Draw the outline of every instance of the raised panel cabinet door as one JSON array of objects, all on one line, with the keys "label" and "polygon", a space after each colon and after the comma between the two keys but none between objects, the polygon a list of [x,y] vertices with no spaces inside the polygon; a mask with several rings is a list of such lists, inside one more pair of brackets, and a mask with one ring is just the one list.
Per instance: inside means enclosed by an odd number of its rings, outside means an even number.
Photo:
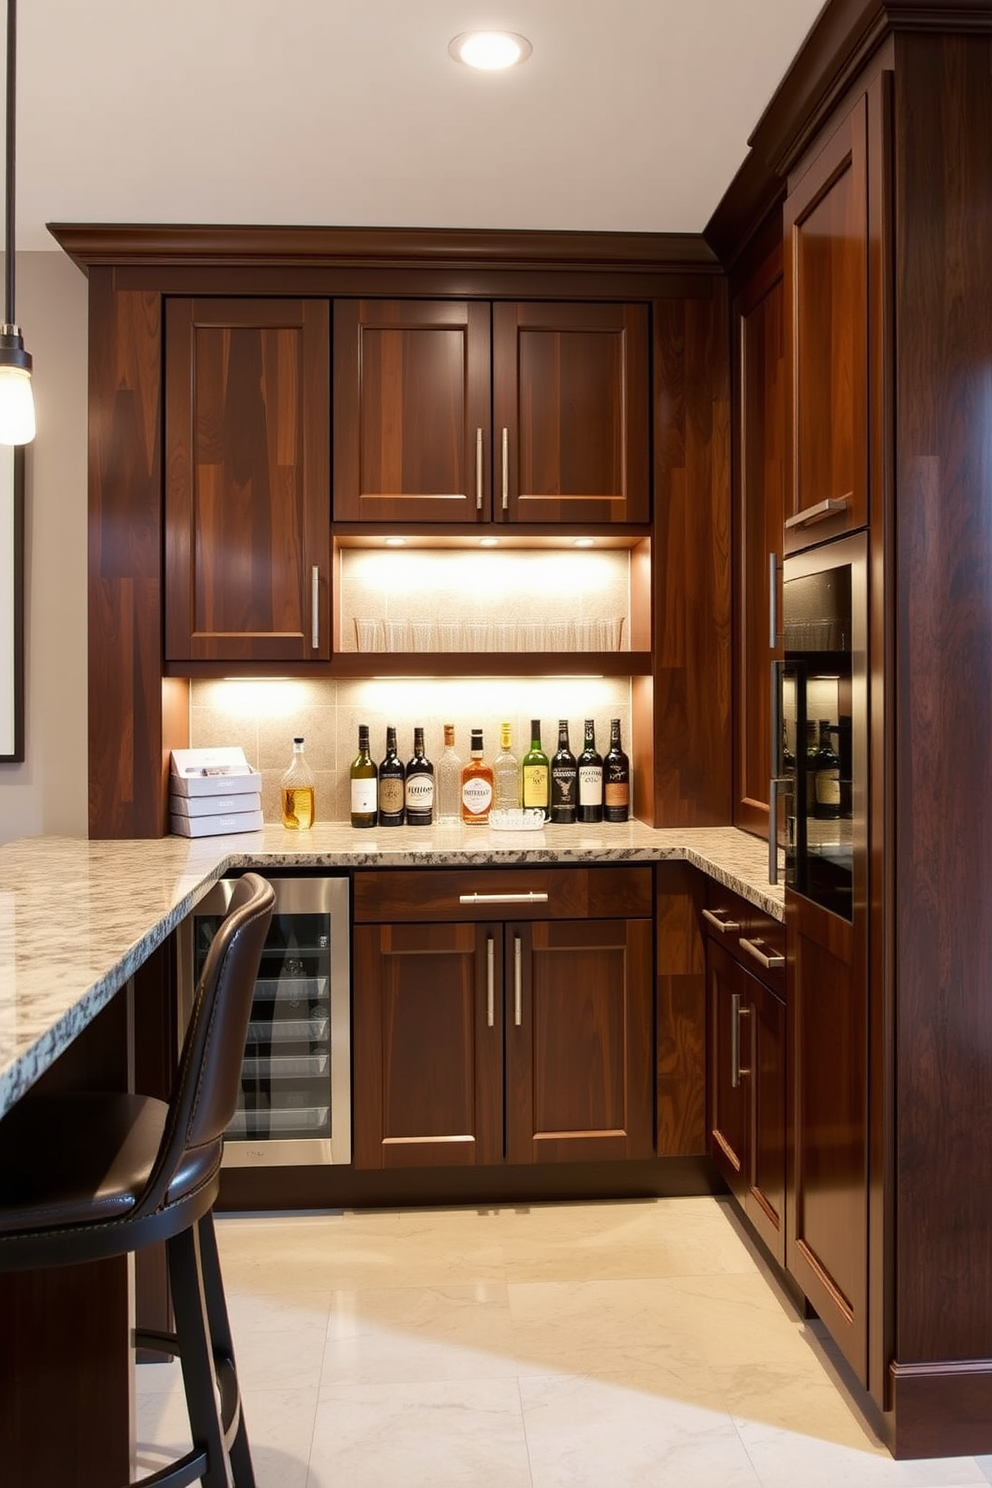
[{"label": "raised panel cabinet door", "polygon": [[502,939],[501,926],[425,924],[417,925],[359,925],[354,930],[353,1012],[354,1084],[354,1159],[356,1167],[376,1169],[501,1163],[503,1159],[502,1104],[503,1068]]},{"label": "raised panel cabinet door", "polygon": [[329,306],[325,300],[172,298],[166,302],[165,387],[165,603],[167,660],[321,660],[330,656],[330,499]]},{"label": "raised panel cabinet door", "polygon": [[750,1134],[745,1212],[772,1255],[783,1265],[785,1261],[786,1122],[786,1004],[757,978],[745,972],[749,995],[750,1046],[748,1052],[750,1096]]},{"label": "raised panel cabinet door", "polygon": [[746,972],[722,946],[710,939],[707,950],[710,1023],[709,1098],[711,1156],[738,1202],[744,1204],[749,1184],[749,1142],[750,1015]]},{"label": "raised panel cabinet door", "polygon": [[860,99],[787,197],[784,208],[785,289],[789,320],[787,347],[790,393],[790,482],[787,545],[791,550],[864,525],[867,521],[869,452],[868,345],[868,215],[866,102]]},{"label": "raised panel cabinet door", "polygon": [[648,919],[512,923],[504,929],[506,1060],[506,1156],[512,1164],[649,1157],[653,1151],[652,926]]},{"label": "raised panel cabinet door", "polygon": [[490,516],[491,442],[490,306],[484,301],[337,300],[334,309],[334,517],[337,522],[436,523],[488,521]]},{"label": "raised panel cabinet door", "polygon": [[770,662],[782,654],[772,591],[777,592],[783,547],[783,526],[785,515],[785,355],[782,256],[780,246],[750,279],[736,303],[740,388],[738,424],[736,563],[738,582],[736,590],[736,687],[735,824],[743,829],[767,834],[769,822],[769,781],[772,773],[770,729]]},{"label": "raised panel cabinet door", "polygon": [[789,1003],[792,1098],[792,1167],[787,1232],[787,1266],[863,1383],[867,1376],[868,1161],[867,1152],[867,1014],[864,979],[854,966],[852,926],[806,902],[795,911]]},{"label": "raised panel cabinet door", "polygon": [[523,303],[498,302],[493,306],[494,378],[493,442],[495,447],[493,512],[496,521],[583,524],[647,523],[650,519],[649,411],[650,407],[648,309],[641,304]]}]

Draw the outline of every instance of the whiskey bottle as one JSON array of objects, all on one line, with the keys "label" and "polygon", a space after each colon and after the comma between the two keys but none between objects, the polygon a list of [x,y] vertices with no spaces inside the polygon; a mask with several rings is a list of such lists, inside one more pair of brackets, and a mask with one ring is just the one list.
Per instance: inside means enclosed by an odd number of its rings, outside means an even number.
[{"label": "whiskey bottle", "polygon": [[406,767],[405,798],[406,821],[408,826],[431,826],[433,819],[434,797],[435,790],[434,767],[424,752],[424,731],[422,726],[415,726],[413,754]]},{"label": "whiskey bottle", "polygon": [[604,821],[611,823],[628,822],[630,805],[630,770],[628,757],[621,747],[620,719],[611,719],[610,748],[604,760]]},{"label": "whiskey bottle", "polygon": [[405,795],[405,768],[397,753],[397,739],[395,726],[386,726],[386,752],[378,771],[378,820],[381,827],[402,826],[404,821]]},{"label": "whiskey bottle", "polygon": [[315,794],[314,777],[304,754],[304,737],[296,736],[293,741],[293,754],[291,762],[281,779],[282,817],[284,827],[294,830],[307,830],[313,826],[315,818]]},{"label": "whiskey bottle", "polygon": [[584,725],[584,745],[577,762],[578,772],[578,821],[584,823],[600,823],[603,819],[603,761],[595,746],[595,720],[586,719]]},{"label": "whiskey bottle", "polygon": [[494,798],[494,769],[484,761],[483,730],[471,729],[471,758],[461,771],[461,819],[464,824],[486,824]]},{"label": "whiskey bottle", "polygon": [[513,810],[519,808],[521,789],[520,764],[512,751],[511,725],[504,721],[501,725],[500,742],[500,752],[493,763],[494,783],[494,807],[500,810]]},{"label": "whiskey bottle", "polygon": [[369,730],[367,725],[359,725],[359,750],[350,767],[350,816],[352,828],[375,828],[377,821],[377,768],[370,755],[369,748]]},{"label": "whiskey bottle", "polygon": [[532,720],[531,729],[531,744],[522,761],[522,796],[524,809],[540,809],[546,821],[549,816],[549,759],[542,749],[540,720]]},{"label": "whiskey bottle", "polygon": [[840,760],[831,742],[832,729],[829,720],[820,720],[819,725],[819,741],[814,763],[814,816],[823,820],[840,817],[841,805]]},{"label": "whiskey bottle", "polygon": [[457,825],[461,819],[461,786],[462,760],[454,749],[455,725],[446,723],[443,727],[444,748],[437,765],[436,778],[437,816],[439,825]]},{"label": "whiskey bottle", "polygon": [[553,824],[572,824],[576,821],[577,799],[577,766],[575,756],[570,752],[568,720],[559,720],[558,748],[551,760],[550,816]]}]

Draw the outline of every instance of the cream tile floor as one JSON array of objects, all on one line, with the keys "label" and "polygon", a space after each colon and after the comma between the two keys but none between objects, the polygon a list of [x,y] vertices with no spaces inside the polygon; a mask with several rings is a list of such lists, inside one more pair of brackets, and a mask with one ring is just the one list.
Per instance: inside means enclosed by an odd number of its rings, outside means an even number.
[{"label": "cream tile floor", "polygon": [[[839,1385],[836,1359],[822,1330],[801,1320],[752,1250],[727,1203],[707,1198],[469,1209],[350,1212],[311,1216],[218,1217],[221,1256],[259,1488],[681,1488],[939,1488],[992,1482],[992,1457],[893,1462]],[[177,1365],[139,1367],[137,1413],[140,1465],[146,1470],[182,1444],[185,1419]]]}]

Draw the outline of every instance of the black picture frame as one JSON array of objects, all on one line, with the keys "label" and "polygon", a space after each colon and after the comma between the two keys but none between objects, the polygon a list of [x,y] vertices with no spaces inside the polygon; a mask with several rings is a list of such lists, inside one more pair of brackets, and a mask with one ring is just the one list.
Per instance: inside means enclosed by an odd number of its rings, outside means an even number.
[{"label": "black picture frame", "polygon": [[24,700],[24,451],[22,447],[0,446],[0,763],[22,763],[25,757]]}]

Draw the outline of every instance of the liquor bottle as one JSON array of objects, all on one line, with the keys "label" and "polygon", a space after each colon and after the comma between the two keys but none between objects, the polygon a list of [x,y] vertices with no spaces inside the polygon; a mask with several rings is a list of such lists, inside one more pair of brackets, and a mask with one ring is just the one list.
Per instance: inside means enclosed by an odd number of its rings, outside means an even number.
[{"label": "liquor bottle", "polygon": [[402,826],[404,821],[405,789],[405,768],[397,753],[397,738],[395,726],[386,726],[386,752],[378,771],[378,820],[381,827]]},{"label": "liquor bottle", "polygon": [[584,745],[578,760],[578,821],[585,823],[600,823],[603,819],[603,761],[595,746],[595,721],[587,718],[584,725]]},{"label": "liquor bottle", "polygon": [[570,750],[568,720],[559,720],[558,748],[551,760],[550,814],[552,822],[558,824],[573,824],[576,819],[578,784],[576,759]]},{"label": "liquor bottle", "polygon": [[549,759],[542,749],[540,720],[534,719],[531,725],[531,744],[522,761],[522,796],[524,809],[540,809],[546,821],[549,816]]},{"label": "liquor bottle", "polygon": [[814,796],[814,814],[817,818],[830,819],[839,817],[841,804],[840,771],[839,757],[833,747],[830,736],[833,731],[829,720],[820,720],[819,725],[819,741],[814,763],[815,773]]},{"label": "liquor bottle", "polygon": [[486,824],[494,798],[494,769],[484,761],[483,730],[473,728],[471,732],[471,758],[461,771],[461,819],[464,824]]},{"label": "liquor bottle", "polygon": [[628,755],[622,751],[620,719],[611,719],[610,748],[604,760],[604,821],[612,823],[628,822],[630,805],[630,772]]},{"label": "liquor bottle", "polygon": [[462,760],[454,750],[454,724],[443,724],[444,749],[439,759],[436,772],[438,820],[440,825],[455,825],[461,822],[461,788]]},{"label": "liquor bottle", "polygon": [[375,827],[377,820],[377,768],[370,755],[369,748],[369,730],[367,725],[359,725],[359,752],[350,765],[350,817],[352,827],[359,828]]},{"label": "liquor bottle", "polygon": [[284,827],[295,830],[307,830],[313,826],[315,819],[315,796],[314,777],[305,756],[303,736],[296,736],[293,740],[293,754],[291,762],[281,779],[282,817]]},{"label": "liquor bottle", "polygon": [[424,752],[424,728],[417,725],[414,729],[414,743],[413,754],[406,768],[405,797],[406,818],[408,826],[431,826],[433,819],[434,797],[435,790],[434,767]]},{"label": "liquor bottle", "polygon": [[500,752],[493,763],[494,783],[494,807],[500,810],[513,810],[519,808],[521,786],[519,761],[512,752],[511,725],[504,721],[501,725],[500,744]]}]

